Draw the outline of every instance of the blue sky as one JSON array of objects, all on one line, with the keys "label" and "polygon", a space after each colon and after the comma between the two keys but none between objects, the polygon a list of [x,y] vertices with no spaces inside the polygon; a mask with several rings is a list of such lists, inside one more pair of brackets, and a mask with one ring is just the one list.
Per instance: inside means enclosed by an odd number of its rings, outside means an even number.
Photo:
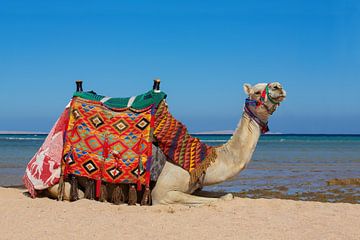
[{"label": "blue sky", "polygon": [[167,93],[171,112],[194,132],[212,130],[234,129],[241,115],[245,96],[242,89],[243,83],[281,81],[289,96],[270,120],[271,132],[296,133],[360,133],[360,108],[359,104],[360,82],[360,1],[319,1],[269,1],[265,0],[233,1],[19,1],[1,0],[0,5],[0,113],[0,130],[48,131],[73,94],[75,79],[83,79],[85,90],[94,90],[101,94],[115,97],[136,95],[152,88],[152,79],[159,76],[162,80],[161,87]]}]

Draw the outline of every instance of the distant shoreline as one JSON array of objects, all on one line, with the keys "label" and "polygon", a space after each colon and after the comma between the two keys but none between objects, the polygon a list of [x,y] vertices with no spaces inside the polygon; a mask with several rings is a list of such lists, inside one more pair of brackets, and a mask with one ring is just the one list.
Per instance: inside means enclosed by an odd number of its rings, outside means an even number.
[{"label": "distant shoreline", "polygon": [[[327,133],[267,133],[262,136],[360,136],[360,133],[350,133],[352,134],[345,133],[341,134],[333,133],[335,134]],[[202,133],[190,133],[191,135],[200,136],[207,136],[212,135],[225,136],[232,135],[232,133],[210,133],[206,132]]]},{"label": "distant shoreline", "polygon": [[[347,133],[343,133],[339,134],[335,133],[334,134],[328,133],[267,133],[263,135],[270,136],[360,136],[360,133],[350,133],[352,134]],[[17,131],[0,131],[0,135],[46,135],[49,133],[47,132]],[[200,132],[190,133],[191,135],[200,136],[207,136],[211,135],[226,136],[232,135],[233,134],[232,130],[230,133],[227,129],[226,131],[216,131]]]}]

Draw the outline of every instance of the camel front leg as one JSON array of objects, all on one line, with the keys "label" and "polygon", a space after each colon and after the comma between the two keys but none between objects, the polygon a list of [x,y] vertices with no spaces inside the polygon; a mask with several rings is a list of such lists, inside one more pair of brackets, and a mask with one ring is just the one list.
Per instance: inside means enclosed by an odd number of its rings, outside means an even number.
[{"label": "camel front leg", "polygon": [[183,204],[192,206],[196,205],[200,205],[207,204],[219,201],[220,200],[229,200],[233,199],[233,195],[230,193],[225,195],[220,198],[211,198],[196,196],[185,193],[178,191],[169,191],[163,198],[157,201],[157,203],[162,204]]},{"label": "camel front leg", "polygon": [[[188,172],[181,168],[171,163],[166,162],[164,167],[152,192],[152,196],[153,204],[175,204],[196,205],[200,205],[215,202],[220,200],[218,198],[212,198],[189,195],[193,191],[190,186],[190,176]],[[228,200],[233,198],[232,194],[228,194],[220,198],[224,200]]]}]

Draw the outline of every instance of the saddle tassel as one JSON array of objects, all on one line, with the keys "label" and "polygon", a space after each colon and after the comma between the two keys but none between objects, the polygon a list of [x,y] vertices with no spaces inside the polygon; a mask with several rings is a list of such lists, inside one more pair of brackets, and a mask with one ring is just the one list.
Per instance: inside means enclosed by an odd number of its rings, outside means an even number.
[{"label": "saddle tassel", "polygon": [[137,201],[137,193],[136,189],[134,185],[131,185],[129,189],[129,200],[128,204],[131,205],[136,205]]},{"label": "saddle tassel", "polygon": [[[142,189],[142,187],[140,181],[140,173],[141,169],[143,166],[142,167],[141,152],[138,156],[138,162],[137,177],[137,191],[141,191]],[[140,146],[141,146],[143,138],[143,134],[141,134],[140,142]]]},{"label": "saddle tassel", "polygon": [[96,198],[98,198],[99,200],[101,193],[101,189],[102,185],[101,183],[101,179],[97,179],[95,185],[96,186],[95,189],[95,194]]},{"label": "saddle tassel", "polygon": [[58,201],[63,201],[64,196],[65,188],[64,176],[62,175],[60,178],[59,182],[58,191]]},{"label": "saddle tassel", "polygon": [[116,186],[112,194],[112,196],[111,200],[114,204],[118,205],[124,202],[125,201],[125,197],[121,186]]},{"label": "saddle tassel", "polygon": [[[69,149],[71,150],[67,153],[65,158],[64,161],[61,161],[61,172],[58,189],[58,201],[63,201],[65,193],[65,173],[66,167],[68,160],[68,159],[72,153],[72,148]],[[66,131],[64,134],[64,140],[65,142],[66,135]]]},{"label": "saddle tassel", "polygon": [[99,200],[100,202],[104,202],[107,201],[108,197],[107,187],[106,184],[101,184],[100,193]]},{"label": "saddle tassel", "polygon": [[85,198],[92,200],[95,198],[94,189],[94,180],[90,179],[87,179],[87,180],[85,188]]},{"label": "saddle tassel", "polygon": [[141,203],[141,205],[149,205],[149,207],[152,203],[151,194],[150,188],[148,187],[147,187],[145,189]]},{"label": "saddle tassel", "polygon": [[[107,137],[106,135],[105,138],[103,146],[103,160],[101,164],[101,170],[100,168],[101,175],[96,181],[96,194],[95,192],[96,198],[98,198],[101,202],[100,198],[104,198],[101,195],[105,194],[106,188],[107,187],[103,188],[102,185],[102,178],[103,174],[104,163],[108,157],[109,151],[109,149]],[[106,194],[107,196],[107,193]]]},{"label": "saddle tassel", "polygon": [[71,175],[69,176],[70,178],[70,186],[71,184],[70,193],[70,201],[74,201],[79,200],[78,191],[78,181],[75,175]]}]

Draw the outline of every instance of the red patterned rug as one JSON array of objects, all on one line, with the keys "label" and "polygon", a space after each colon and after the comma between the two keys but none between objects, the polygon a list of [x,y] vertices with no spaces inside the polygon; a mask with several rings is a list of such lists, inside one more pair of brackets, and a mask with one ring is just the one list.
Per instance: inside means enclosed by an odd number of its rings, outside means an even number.
[{"label": "red patterned rug", "polygon": [[152,143],[150,139],[150,132],[152,124],[152,106],[136,111],[127,110],[118,112],[108,108],[103,105],[98,101],[93,101],[75,97],[72,102],[70,108],[71,112],[64,147],[64,160],[65,164],[64,175],[72,174],[110,183],[137,183],[143,185],[149,186],[152,149]]}]

